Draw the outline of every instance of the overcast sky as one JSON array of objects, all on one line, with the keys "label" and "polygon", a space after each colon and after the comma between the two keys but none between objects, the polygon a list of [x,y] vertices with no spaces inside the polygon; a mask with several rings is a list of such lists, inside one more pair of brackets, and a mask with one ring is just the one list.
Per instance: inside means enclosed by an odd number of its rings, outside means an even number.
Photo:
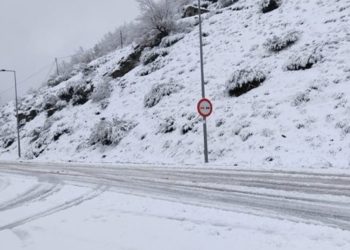
[{"label": "overcast sky", "polygon": [[[55,57],[61,57],[70,55],[76,51],[79,45],[86,49],[91,47],[102,38],[105,33],[112,31],[118,26],[125,22],[132,21],[138,14],[138,8],[135,0],[0,0],[0,68],[15,69],[18,73],[18,78],[19,82],[25,79],[33,73],[41,70],[41,73],[29,80],[19,84],[19,90],[21,94],[25,93],[30,87],[38,87],[47,76]],[[13,90],[8,88],[13,87],[13,78],[11,74],[5,73],[0,73],[0,103],[5,101],[12,100],[14,95]]]}]

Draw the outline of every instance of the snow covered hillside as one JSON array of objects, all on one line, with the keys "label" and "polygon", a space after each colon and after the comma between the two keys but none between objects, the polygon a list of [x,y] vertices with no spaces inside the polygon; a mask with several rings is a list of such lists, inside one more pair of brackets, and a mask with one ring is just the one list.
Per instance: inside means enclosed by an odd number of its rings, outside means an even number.
[{"label": "snow covered hillside", "polygon": [[[203,20],[206,92],[214,105],[214,113],[208,120],[210,161],[220,164],[261,167],[281,167],[350,168],[350,0],[281,0],[278,8],[270,11],[262,8],[261,1],[251,0],[241,0],[228,7],[220,9],[210,4]],[[134,45],[114,52],[76,69],[68,80],[63,79],[21,99],[21,138],[25,159],[60,161],[109,162],[203,163],[203,144],[201,120],[196,111],[196,104],[201,96],[197,17],[189,17],[178,21],[187,26],[186,32],[174,34],[164,38],[158,47],[141,48]],[[13,102],[0,108],[0,159],[16,159],[17,148],[14,128],[15,122]]]}]

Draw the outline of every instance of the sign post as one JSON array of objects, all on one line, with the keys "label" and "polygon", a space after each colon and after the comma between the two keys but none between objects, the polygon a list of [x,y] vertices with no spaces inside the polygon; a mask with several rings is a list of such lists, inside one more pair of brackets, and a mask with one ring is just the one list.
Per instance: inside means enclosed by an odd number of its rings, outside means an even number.
[{"label": "sign post", "polygon": [[[203,49],[202,23],[201,12],[201,2],[202,1],[198,0],[198,5],[199,25],[200,53],[201,76],[202,99],[198,104],[199,107],[200,103],[202,105],[206,105],[204,104],[208,102],[202,101],[208,99],[205,99],[205,88],[204,69]],[[207,128],[206,117],[209,115],[205,115],[203,116],[202,114],[203,118],[203,123],[204,143],[204,153],[205,163],[209,163],[208,155]],[[201,114],[202,111],[200,113],[199,110],[202,110],[202,109],[198,109],[198,112]],[[203,113],[204,114],[205,114],[205,111],[203,110]],[[211,113],[210,111],[209,116]]]},{"label": "sign post", "polygon": [[207,163],[209,162],[208,155],[208,149],[207,130],[207,122],[206,124],[207,119],[206,118],[210,116],[212,114],[213,110],[213,106],[210,100],[206,98],[204,98],[200,100],[197,105],[197,110],[199,114],[203,117],[203,122],[204,140],[204,151],[205,163]]}]

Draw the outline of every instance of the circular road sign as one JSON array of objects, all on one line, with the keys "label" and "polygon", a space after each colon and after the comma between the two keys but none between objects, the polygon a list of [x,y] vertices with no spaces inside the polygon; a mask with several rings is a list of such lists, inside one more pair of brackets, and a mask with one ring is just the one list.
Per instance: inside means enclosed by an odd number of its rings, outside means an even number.
[{"label": "circular road sign", "polygon": [[207,117],[211,115],[213,111],[213,106],[210,100],[205,98],[204,98],[200,100],[197,105],[197,110],[200,115],[204,117]]}]

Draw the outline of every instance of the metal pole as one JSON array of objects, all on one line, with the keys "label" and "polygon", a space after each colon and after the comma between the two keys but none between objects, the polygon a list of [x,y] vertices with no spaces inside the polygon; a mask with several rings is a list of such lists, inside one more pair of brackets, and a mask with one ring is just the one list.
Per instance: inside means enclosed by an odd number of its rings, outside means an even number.
[{"label": "metal pole", "polygon": [[15,87],[15,98],[16,110],[17,126],[17,131],[18,147],[18,155],[20,159],[21,157],[21,151],[20,136],[19,127],[20,129],[19,122],[18,106],[18,102],[17,87],[17,82],[16,71],[13,71],[14,75]]},{"label": "metal pole", "polygon": [[[201,2],[202,1],[198,0],[198,5],[199,23],[199,27],[200,47],[200,54],[201,74],[201,80],[202,94],[202,98],[205,98],[205,88],[204,69],[203,49],[202,23],[201,12]],[[203,123],[204,143],[204,155],[205,163],[207,163],[209,162],[208,155],[208,147],[207,128],[207,124],[206,117],[204,117],[203,119]]]},{"label": "metal pole", "polygon": [[17,85],[17,83],[16,71],[12,70],[0,69],[0,72],[12,72],[14,74],[15,92],[15,104],[16,112],[17,128],[17,132],[18,150],[18,155],[20,159],[21,157],[21,151],[20,136],[19,127],[20,129],[19,122],[18,105]]},{"label": "metal pole", "polygon": [[122,30],[120,30],[120,38],[121,44],[121,48],[123,48],[123,37]]},{"label": "metal pole", "polygon": [[59,71],[58,60],[59,59],[55,58],[56,68],[57,77],[59,75]]}]

